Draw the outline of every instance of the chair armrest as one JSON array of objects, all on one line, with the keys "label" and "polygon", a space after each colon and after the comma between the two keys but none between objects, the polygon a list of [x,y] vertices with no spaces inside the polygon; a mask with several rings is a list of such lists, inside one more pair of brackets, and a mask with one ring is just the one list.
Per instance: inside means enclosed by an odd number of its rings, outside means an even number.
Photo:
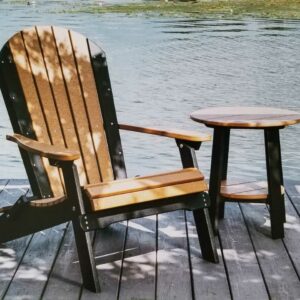
[{"label": "chair armrest", "polygon": [[200,133],[194,131],[180,130],[168,130],[152,127],[143,127],[126,124],[119,124],[119,128],[125,130],[138,132],[156,135],[168,137],[190,142],[200,142],[211,141],[212,137],[208,134],[198,134]]},{"label": "chair armrest", "polygon": [[62,146],[50,145],[36,141],[18,134],[14,134],[12,135],[8,135],[6,136],[7,140],[12,141],[18,144],[19,147],[27,151],[32,153],[39,154],[40,156],[59,161],[73,161],[79,158],[80,158],[80,153],[76,151],[70,150],[63,147]]}]

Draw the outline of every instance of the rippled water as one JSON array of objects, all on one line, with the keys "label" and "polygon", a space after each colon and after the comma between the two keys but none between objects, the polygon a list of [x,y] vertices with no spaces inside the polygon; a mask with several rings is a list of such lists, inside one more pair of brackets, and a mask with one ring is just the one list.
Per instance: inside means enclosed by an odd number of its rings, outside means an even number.
[{"label": "rippled water", "polygon": [[[260,20],[249,19],[239,20],[176,18],[115,15],[103,15],[56,13],[50,12],[59,7],[61,2],[49,1],[45,3],[39,1],[34,5],[25,5],[26,1],[12,4],[7,1],[0,1],[0,42],[1,46],[15,32],[24,27],[39,24],[53,24],[68,27],[83,33],[96,42],[106,51],[119,121],[150,125],[152,124],[210,132],[207,128],[190,120],[189,115],[191,111],[210,106],[221,106],[260,105],[287,108],[300,111],[300,51],[300,21]],[[136,133],[122,133],[123,146],[129,175],[144,174],[159,170],[172,169],[180,167],[180,161],[174,141],[157,137],[146,136]],[[232,177],[240,175],[254,177],[265,177],[263,131],[241,130],[232,131],[229,171]],[[0,166],[2,178],[24,178],[25,174],[16,146],[5,141],[5,134],[12,131],[2,98],[0,104],[0,137],[1,141]],[[282,144],[282,152],[285,178],[300,179],[300,124],[281,130]],[[198,160],[201,168],[208,176],[210,165],[211,143],[204,143],[198,154]]]}]

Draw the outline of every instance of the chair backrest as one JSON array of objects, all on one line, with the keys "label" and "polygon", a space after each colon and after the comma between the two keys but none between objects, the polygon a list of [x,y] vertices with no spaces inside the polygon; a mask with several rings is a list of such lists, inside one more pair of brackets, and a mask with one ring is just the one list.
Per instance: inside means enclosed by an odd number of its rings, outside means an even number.
[{"label": "chair backrest", "polygon": [[[15,34],[3,47],[0,54],[0,85],[13,128],[15,132],[48,144],[62,145],[68,148],[80,151],[81,159],[76,162],[79,173],[81,185],[127,177],[124,162],[112,92],[105,55],[102,49],[78,33],[59,27],[42,26],[25,29]],[[48,161],[34,155],[29,155],[21,150],[22,156],[27,174],[34,194],[39,196],[46,197],[59,195],[64,192],[62,177],[57,168],[50,166]]]}]

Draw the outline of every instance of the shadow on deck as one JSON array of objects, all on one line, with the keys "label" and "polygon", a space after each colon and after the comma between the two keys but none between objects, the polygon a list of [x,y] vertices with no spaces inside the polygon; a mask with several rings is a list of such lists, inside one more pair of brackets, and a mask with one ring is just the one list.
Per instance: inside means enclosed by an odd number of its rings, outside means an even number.
[{"label": "shadow on deck", "polygon": [[[300,185],[290,181],[286,185],[286,202],[287,222],[285,226],[285,238],[281,240],[273,240],[269,237],[270,225],[267,207],[262,204],[248,204],[226,203],[225,220],[220,222],[220,234],[217,239],[220,264],[216,265],[202,260],[192,213],[180,211],[115,224],[94,234],[94,249],[102,290],[102,294],[93,294],[82,288],[81,279],[71,224],[65,224],[4,244],[0,245],[0,298],[9,299],[162,299],[270,299],[300,299]],[[12,203],[21,195],[28,192],[28,183],[24,180],[0,180],[0,205],[4,206]]]}]

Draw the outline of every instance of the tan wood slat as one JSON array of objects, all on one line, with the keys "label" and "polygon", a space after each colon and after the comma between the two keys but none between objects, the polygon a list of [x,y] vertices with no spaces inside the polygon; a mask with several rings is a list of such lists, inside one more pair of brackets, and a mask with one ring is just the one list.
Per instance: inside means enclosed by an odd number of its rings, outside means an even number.
[{"label": "tan wood slat", "polygon": [[52,94],[47,72],[39,42],[37,33],[34,28],[29,28],[31,29],[26,29],[22,32],[25,45],[28,55],[28,57],[32,73],[35,79],[38,95],[39,93],[41,109],[44,116],[46,126],[47,126],[49,137],[51,144],[65,146],[61,128],[58,116],[56,110],[55,103]]},{"label": "tan wood slat", "polygon": [[[74,126],[74,122],[71,114],[66,88],[63,77],[62,70],[59,59],[54,37],[51,26],[38,26],[37,30],[41,46],[43,53],[45,64],[46,65],[49,79],[52,89],[55,101],[58,108],[58,113],[61,126],[63,130],[64,141],[66,146],[68,148],[80,151],[76,134],[76,130]],[[83,163],[81,156],[75,163],[77,167],[81,184],[86,184],[87,180]]]},{"label": "tan wood slat", "polygon": [[138,132],[145,133],[162,136],[178,139],[197,142],[211,141],[211,135],[207,134],[200,134],[197,132],[185,130],[171,129],[166,129],[154,127],[145,127],[126,124],[119,124],[119,128],[125,130]]},{"label": "tan wood slat", "polygon": [[62,202],[66,200],[66,197],[64,196],[60,197],[58,197],[42,199],[34,200],[30,201],[30,206],[37,207],[47,207],[55,205]]},{"label": "tan wood slat", "polygon": [[72,151],[61,146],[55,145],[50,145],[46,144],[30,139],[19,134],[16,134],[12,135],[7,135],[7,140],[9,140],[17,143],[19,147],[30,152],[38,154],[44,157],[45,157],[57,160],[68,161],[72,161],[78,159],[80,156],[78,152],[76,151]]},{"label": "tan wood slat", "polygon": [[210,108],[202,109],[194,112],[191,114],[191,118],[196,121],[211,126],[235,127],[248,128],[255,128],[276,127],[292,125],[300,122],[300,113],[293,111],[284,109],[265,107],[212,107]]},{"label": "tan wood slat", "polygon": [[[222,181],[221,188],[221,193],[220,191],[221,196],[228,199],[237,200],[266,200],[268,197],[268,185],[266,181],[255,181],[249,182],[231,181]],[[284,188],[285,187],[281,186],[281,193],[284,194]]]},{"label": "tan wood slat", "polygon": [[[28,111],[30,112],[33,128],[35,132],[38,139],[42,142],[48,144],[52,144],[47,131],[47,127],[40,104],[39,99],[35,85],[32,72],[27,56],[23,39],[21,33],[17,33],[14,37],[10,39],[9,43],[10,47],[21,83],[25,98],[27,102]],[[60,176],[58,171],[56,167],[51,167],[47,159],[43,159],[43,163],[47,171],[48,176],[52,190],[55,195],[59,195],[63,194],[63,189],[61,183]]]},{"label": "tan wood slat", "polygon": [[83,95],[87,110],[87,115],[91,131],[91,135],[97,159],[100,169],[102,181],[109,181],[114,179],[114,177],[111,162],[106,135],[103,125],[102,115],[93,71],[86,37],[85,37],[78,33],[70,31],[70,35],[78,69],[79,77],[83,91]]},{"label": "tan wood slat", "polygon": [[97,161],[95,155],[92,139],[92,134],[90,130],[83,97],[80,86],[80,82],[78,76],[75,59],[73,54],[73,50],[68,31],[61,28],[53,27],[54,34],[62,68],[64,78],[70,102],[70,107],[76,128],[77,135],[80,145],[87,177],[87,183],[95,183],[101,181],[100,171],[97,167]]},{"label": "tan wood slat", "polygon": [[117,195],[112,196],[103,198],[92,199],[91,201],[92,209],[95,211],[115,208],[117,207],[133,205],[157,200],[168,201],[167,199],[173,197],[202,192],[207,190],[207,185],[204,180],[200,181],[191,182],[169,186],[150,189],[146,190],[138,191],[130,193]]},{"label": "tan wood slat", "polygon": [[191,168],[167,173],[162,173],[150,176],[132,178],[123,180],[119,180],[97,185],[90,187],[89,186],[85,187],[87,195],[91,199],[106,197],[144,190],[149,189],[184,183],[195,181],[200,181],[204,179],[204,177],[197,168]]}]

